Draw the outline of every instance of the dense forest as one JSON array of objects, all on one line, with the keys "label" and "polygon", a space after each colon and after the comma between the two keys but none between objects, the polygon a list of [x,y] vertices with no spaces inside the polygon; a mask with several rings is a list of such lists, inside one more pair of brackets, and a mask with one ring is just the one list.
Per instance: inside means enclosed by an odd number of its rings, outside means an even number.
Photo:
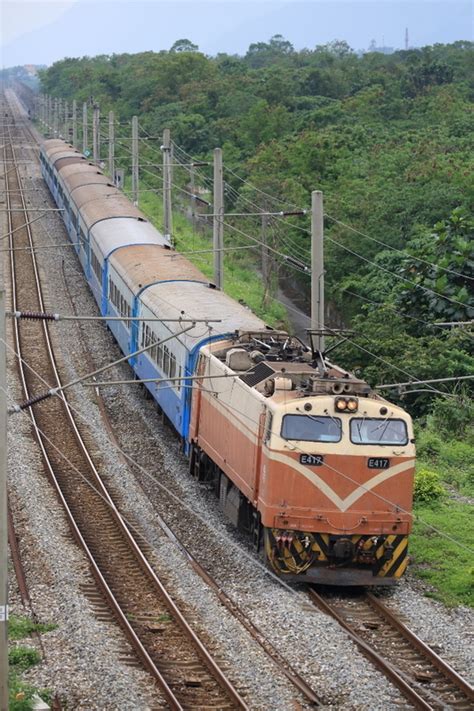
[{"label": "dense forest", "polygon": [[[249,245],[249,235],[263,239],[263,220],[247,213],[309,210],[311,190],[324,191],[326,295],[329,325],[343,325],[352,331],[332,357],[374,384],[452,378],[446,382],[420,383],[404,392],[384,391],[392,399],[402,403],[416,418],[418,462],[415,490],[417,521],[411,543],[419,575],[431,582],[444,601],[473,603],[473,557],[456,541],[473,539],[471,507],[474,497],[474,442],[472,401],[474,292],[474,43],[464,41],[385,54],[370,51],[360,56],[342,41],[299,51],[279,35],[250,46],[245,56],[205,56],[187,39],[176,41],[169,51],[63,59],[41,73],[42,91],[52,96],[100,106],[101,116],[113,109],[123,136],[117,147],[118,158],[129,162],[131,117],[138,115],[142,134],[151,138],[141,143],[141,205],[160,220],[159,169],[162,129],[171,128],[176,160],[210,162],[214,147],[223,147],[225,183],[225,210],[239,215],[226,232],[226,247]],[[282,316],[269,308],[280,284],[303,304],[309,292],[310,223],[308,214],[284,218],[273,215],[265,224],[265,241],[275,250],[263,276],[259,253],[237,250],[226,255],[226,288],[264,315]],[[194,234],[187,240],[189,220],[174,218],[176,247],[194,250],[193,260],[206,259],[195,250],[210,243]],[[176,168],[173,177],[176,209],[190,199],[190,171]],[[203,166],[198,173],[211,201],[212,170]],[[257,303],[253,299],[249,284],[255,283],[264,297]]]}]

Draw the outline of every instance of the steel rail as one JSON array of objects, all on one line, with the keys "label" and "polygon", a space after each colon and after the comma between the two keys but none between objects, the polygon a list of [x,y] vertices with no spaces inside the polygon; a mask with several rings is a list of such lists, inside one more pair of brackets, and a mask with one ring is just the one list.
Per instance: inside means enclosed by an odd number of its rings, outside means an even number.
[{"label": "steel rail", "polygon": [[[448,707],[472,708],[474,699],[474,688],[431,649],[399,619],[397,615],[378,599],[374,594],[367,592],[361,598],[366,605],[394,631],[418,654],[441,675],[442,693],[438,690],[428,688],[424,689],[404,671],[385,658],[384,653],[378,651],[369,643],[364,640],[355,626],[346,621],[344,615],[339,613],[335,607],[327,601],[312,588],[309,592],[311,600],[321,609],[336,620],[343,627],[365,655],[383,672],[416,708],[429,709],[443,709]],[[443,680],[447,680],[448,684],[462,694],[462,698],[447,701],[442,697],[451,690],[445,688]],[[422,690],[420,695],[415,688],[418,685]],[[425,700],[421,694],[425,695],[429,700]],[[436,676],[432,679],[436,684]]]},{"label": "steel rail", "polygon": [[[193,643],[201,659],[215,679],[239,708],[247,708],[246,704],[223,673],[192,629],[160,581],[131,534],[104,486],[84,443],[66,398],[62,394],[61,399],[77,441],[90,467],[102,495],[106,500],[115,519],[127,541],[139,560],[144,570],[159,590],[168,608],[178,624]],[[118,604],[94,560],[93,556],[84,540],[62,493],[47,454],[43,438],[32,411],[32,420],[45,462],[59,497],[65,509],[76,539],[84,550],[91,564],[95,577],[134,646],[144,665],[157,680],[172,708],[181,709],[181,705],[164,678],[146,651]],[[43,330],[50,360],[58,386],[62,386],[47,327],[43,322]],[[41,309],[44,310],[44,305],[37,265],[32,254],[32,260],[38,297]],[[23,364],[20,360],[22,382],[27,398],[29,394]],[[15,338],[19,354],[21,346],[18,326],[15,322]],[[27,225],[28,239],[33,249],[33,241],[31,231]],[[15,274],[14,257],[11,253],[12,278]],[[13,289],[13,309],[17,311],[16,294]],[[26,215],[27,211],[22,194],[21,199]],[[17,170],[17,184],[21,185]],[[10,146],[13,157],[15,152]]]},{"label": "steel rail", "polygon": [[384,604],[381,600],[371,593],[365,592],[365,598],[370,606],[378,613],[394,628],[434,666],[467,696],[472,701],[474,707],[474,688],[462,677],[445,661],[425,643],[397,617],[397,615]]},{"label": "steel rail", "polygon": [[352,640],[359,648],[364,655],[370,659],[374,664],[402,693],[416,708],[426,711],[432,711],[432,707],[411,687],[393,666],[360,637],[350,625],[321,596],[310,588],[309,593],[310,598],[314,604],[327,614],[335,619],[344,629]]},{"label": "steel rail", "polygon": [[[94,577],[101,591],[126,634],[142,663],[157,681],[165,697],[173,709],[180,710],[181,706],[172,691],[151,659],[126,617],[101,573],[85,541],[63,494],[47,452],[42,434],[37,423],[33,409],[29,410],[36,438],[40,447],[43,458],[57,495],[64,509],[75,539],[84,552],[89,562]],[[16,273],[13,252],[10,261],[12,280],[12,296],[13,308],[17,311]],[[18,359],[23,389],[26,397],[30,396],[23,359]],[[46,344],[53,369],[57,372],[47,328],[42,324]],[[40,287],[37,266],[34,259],[32,259],[36,285],[40,302],[42,305],[43,299]],[[21,340],[19,332],[19,325],[15,321],[14,326],[15,340],[17,353],[21,356]],[[27,226],[29,243],[32,243],[32,235]],[[17,174],[18,185],[22,184]],[[22,202],[24,196],[20,195]],[[7,198],[7,206],[9,203],[9,198]],[[11,218],[9,214],[9,223]]]}]

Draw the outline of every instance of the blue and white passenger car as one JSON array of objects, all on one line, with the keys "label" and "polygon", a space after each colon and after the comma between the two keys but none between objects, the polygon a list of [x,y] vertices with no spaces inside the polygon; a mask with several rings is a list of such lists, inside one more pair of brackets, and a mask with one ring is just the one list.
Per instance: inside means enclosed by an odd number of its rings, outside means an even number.
[{"label": "blue and white passenger car", "polygon": [[[224,338],[238,330],[262,331],[266,325],[248,309],[214,287],[197,267],[170,248],[169,242],[104,174],[75,149],[57,138],[43,143],[40,156],[43,175],[62,214],[70,238],[75,247],[86,277],[102,315],[123,318],[107,322],[123,353],[129,354],[172,336],[167,342],[156,346],[130,359],[130,363],[139,379],[180,378],[194,375],[200,349],[210,342]],[[184,441],[188,438],[192,390],[182,379],[171,382],[150,382],[145,385]],[[182,334],[191,319],[200,319],[200,324]],[[203,324],[202,319],[210,319],[209,325]],[[131,317],[138,317],[143,320],[131,321]]]}]

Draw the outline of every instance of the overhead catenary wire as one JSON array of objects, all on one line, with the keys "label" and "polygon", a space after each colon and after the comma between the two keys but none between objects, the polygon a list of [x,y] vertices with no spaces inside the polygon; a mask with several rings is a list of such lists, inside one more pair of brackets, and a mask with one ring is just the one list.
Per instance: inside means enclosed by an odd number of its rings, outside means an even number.
[{"label": "overhead catenary wire", "polygon": [[383,241],[368,235],[365,233],[347,224],[328,214],[325,214],[325,217],[337,224],[371,241],[373,241],[391,250],[415,260],[416,261],[421,262],[434,268],[454,275],[470,281],[474,281],[474,278],[446,267],[436,264],[425,259],[403,251]]},{"label": "overhead catenary wire", "polygon": [[[250,239],[254,240],[259,245],[268,249],[276,254],[278,254],[283,258],[285,262],[293,267],[298,271],[305,273],[310,274],[310,267],[303,262],[299,259],[283,253],[279,250],[275,250],[274,248],[259,241],[235,227],[229,223],[224,223],[232,229],[238,230],[240,234],[245,236]],[[369,260],[368,260],[354,251],[350,250],[340,243],[330,238],[326,235],[326,238],[338,245],[344,249],[348,249],[351,253],[378,267],[379,266]],[[450,299],[441,294],[439,294],[420,285],[414,284],[409,279],[404,280],[409,284],[414,287],[419,287],[438,295],[442,298]],[[193,195],[179,186],[173,183],[173,187],[177,188],[182,192],[193,197]],[[424,319],[416,319],[416,317],[412,317],[409,315],[406,316],[409,318],[414,318],[419,321],[423,323],[429,324],[430,323],[422,320]],[[354,293],[347,290],[351,294],[356,296],[359,298],[369,301],[360,295]],[[385,270],[387,271],[397,278],[404,278],[399,275],[393,273],[389,270]],[[148,173],[154,177],[158,177],[149,171],[143,171]],[[460,302],[454,302],[460,305],[464,305]],[[289,260],[295,259],[294,264]],[[209,216],[205,215],[200,217],[204,218]],[[307,230],[303,230],[308,234]],[[303,227],[298,229],[304,229]],[[129,151],[127,146],[127,150]]]},{"label": "overhead catenary wire", "polygon": [[[112,439],[111,444],[125,459],[129,464],[136,468],[170,497],[174,501],[185,509],[204,525],[220,536],[220,532],[206,519],[186,502],[167,487],[157,478],[141,465]],[[295,590],[257,559],[231,539],[228,544],[260,569],[264,574],[271,578],[293,595],[301,599],[303,605],[305,600],[301,598],[299,591]],[[38,426],[38,431],[59,455],[86,484],[110,507],[113,506],[104,495],[94,485],[69,459],[43,431]],[[156,546],[146,538],[124,514],[120,513],[121,517],[134,533],[154,550]],[[70,409],[82,418],[93,431],[101,432],[91,423],[89,418],[68,402]],[[43,379],[15,352],[17,358],[38,377]],[[20,413],[30,421],[30,416],[25,410]],[[172,538],[173,543],[182,553],[182,547],[178,546],[176,541]],[[8,392],[4,390],[10,401],[14,401]]]},{"label": "overhead catenary wire", "polygon": [[[373,490],[369,489],[359,482],[332,466],[327,465],[331,470],[365,490],[386,503],[407,514],[413,518],[415,518],[442,537],[447,539],[470,553],[474,553],[474,550],[470,548],[451,536],[433,526],[414,513],[405,510],[396,503],[387,499]],[[148,476],[163,490],[179,502],[183,504],[188,510],[199,518],[199,520],[204,521],[201,516],[174,494],[170,491],[157,479],[151,475],[129,455],[125,452],[112,440],[112,445],[120,451],[126,458],[130,462]],[[48,384],[9,344],[5,343],[5,346],[34,374],[46,385]],[[226,403],[227,409],[231,410],[244,417],[256,426],[258,422],[252,418],[246,412],[237,410],[239,409]],[[69,407],[80,416],[88,422],[88,425],[92,427],[90,420],[77,409],[68,403]],[[284,587],[288,587],[279,577],[273,575]],[[295,449],[303,453],[305,451],[295,445]],[[247,554],[247,557],[253,562],[253,558]],[[266,567],[260,564],[263,570],[267,571]],[[21,413],[28,416],[26,412]],[[270,570],[268,574],[272,574]],[[288,588],[293,592],[292,588]]]}]

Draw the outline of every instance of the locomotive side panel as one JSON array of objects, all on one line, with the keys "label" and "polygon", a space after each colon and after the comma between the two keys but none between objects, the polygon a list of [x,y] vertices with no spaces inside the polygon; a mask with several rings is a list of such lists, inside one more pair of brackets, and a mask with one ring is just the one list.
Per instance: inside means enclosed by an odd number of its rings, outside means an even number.
[{"label": "locomotive side panel", "polygon": [[[255,502],[257,498],[257,487],[258,483],[261,440],[259,436],[261,419],[264,415],[264,404],[257,399],[251,396],[245,386],[236,378],[217,378],[204,381],[199,408],[199,429],[196,442],[251,502]],[[217,368],[213,368],[205,374],[220,375],[225,374]]]}]

